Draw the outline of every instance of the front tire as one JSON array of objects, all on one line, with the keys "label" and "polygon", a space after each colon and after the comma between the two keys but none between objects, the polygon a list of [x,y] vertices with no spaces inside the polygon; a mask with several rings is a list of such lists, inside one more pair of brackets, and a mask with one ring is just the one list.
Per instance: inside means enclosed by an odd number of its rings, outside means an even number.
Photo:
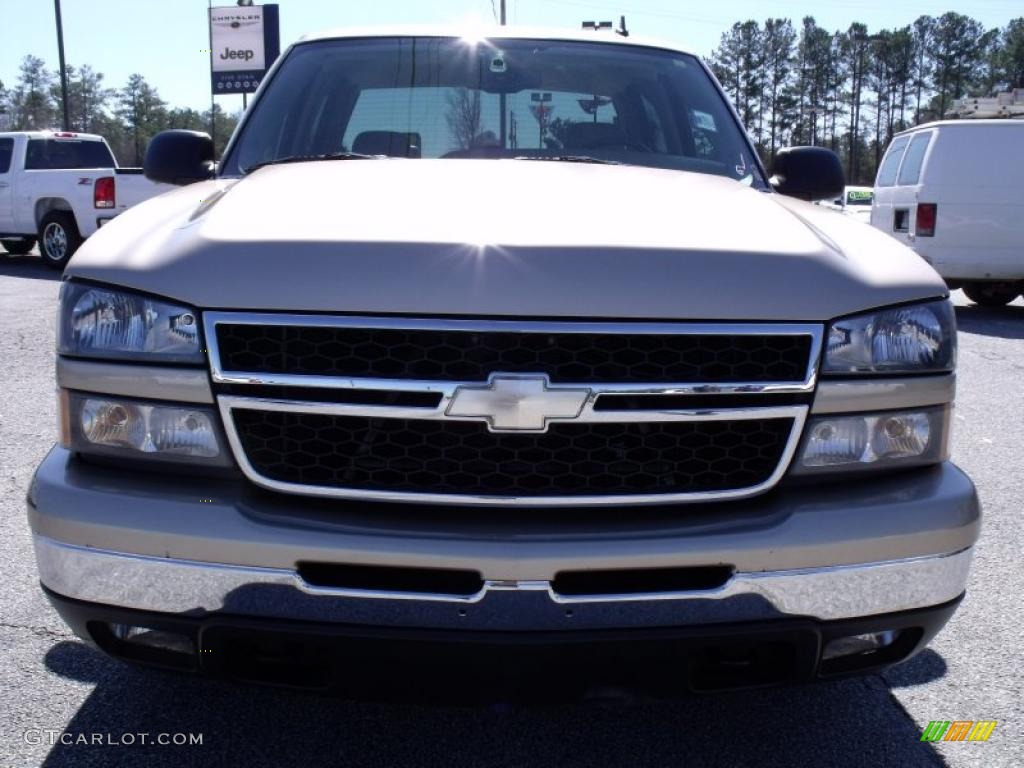
[{"label": "front tire", "polygon": [[40,223],[39,238],[40,252],[46,265],[56,270],[62,270],[68,261],[83,241],[72,214],[57,211],[47,214]]},{"label": "front tire", "polygon": [[14,239],[6,239],[0,240],[0,243],[9,255],[24,255],[29,253],[34,246],[36,242],[35,238]]},{"label": "front tire", "polygon": [[962,288],[966,296],[977,305],[989,308],[997,308],[1007,305],[1015,299],[1020,291],[1019,287],[1013,284],[999,283],[977,283],[970,285],[966,285]]}]

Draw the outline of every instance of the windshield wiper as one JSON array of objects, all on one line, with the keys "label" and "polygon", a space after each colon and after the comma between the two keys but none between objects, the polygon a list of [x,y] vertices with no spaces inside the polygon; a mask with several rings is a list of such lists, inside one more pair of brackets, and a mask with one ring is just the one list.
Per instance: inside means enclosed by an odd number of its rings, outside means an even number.
[{"label": "windshield wiper", "polygon": [[267,166],[281,164],[335,160],[350,160],[377,159],[387,156],[381,155],[373,155],[351,152],[333,152],[333,153],[298,155],[293,155],[259,162],[246,168],[244,173],[248,174],[257,169]]},{"label": "windshield wiper", "polygon": [[539,155],[535,156],[517,156],[512,159],[519,160],[543,161],[560,162],[584,163],[603,164],[623,164],[618,161],[600,158],[584,155]]}]

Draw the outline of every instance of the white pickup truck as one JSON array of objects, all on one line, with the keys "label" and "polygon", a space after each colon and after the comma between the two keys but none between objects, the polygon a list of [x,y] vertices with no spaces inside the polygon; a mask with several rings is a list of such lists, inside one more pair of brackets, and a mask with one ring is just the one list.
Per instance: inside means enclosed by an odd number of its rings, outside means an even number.
[{"label": "white pickup truck", "polygon": [[27,254],[38,240],[44,263],[60,270],[83,241],[105,223],[128,208],[171,189],[171,185],[160,184],[146,179],[140,168],[120,168],[105,140],[97,135],[66,132],[36,131],[0,133],[0,242],[9,254]]}]

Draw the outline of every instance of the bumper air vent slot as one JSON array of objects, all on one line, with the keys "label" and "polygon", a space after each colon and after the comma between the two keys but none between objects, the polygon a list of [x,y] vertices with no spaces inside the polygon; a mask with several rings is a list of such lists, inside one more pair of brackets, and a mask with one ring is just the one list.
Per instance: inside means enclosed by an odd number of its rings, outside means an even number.
[{"label": "bumper air vent slot", "polygon": [[725,586],[735,570],[728,565],[690,567],[559,572],[552,583],[554,593],[568,597],[631,594],[649,594],[713,590]]},{"label": "bumper air vent slot", "polygon": [[446,595],[466,597],[478,594],[483,587],[483,580],[479,572],[468,570],[378,566],[305,562],[299,564],[298,574],[311,587],[340,590]]}]

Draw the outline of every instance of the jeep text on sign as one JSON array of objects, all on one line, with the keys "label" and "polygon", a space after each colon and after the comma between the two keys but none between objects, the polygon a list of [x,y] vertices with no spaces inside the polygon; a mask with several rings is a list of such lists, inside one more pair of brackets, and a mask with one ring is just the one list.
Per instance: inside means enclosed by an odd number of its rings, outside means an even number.
[{"label": "jeep text on sign", "polygon": [[259,6],[236,6],[210,8],[209,13],[211,48],[211,86],[213,94],[252,93],[256,91],[267,71],[279,55],[279,15],[276,3]]},{"label": "jeep text on sign", "polygon": [[263,24],[263,8],[259,6],[236,7],[212,8],[210,17],[213,55],[213,72],[257,69],[261,70],[265,68],[265,58]]}]

